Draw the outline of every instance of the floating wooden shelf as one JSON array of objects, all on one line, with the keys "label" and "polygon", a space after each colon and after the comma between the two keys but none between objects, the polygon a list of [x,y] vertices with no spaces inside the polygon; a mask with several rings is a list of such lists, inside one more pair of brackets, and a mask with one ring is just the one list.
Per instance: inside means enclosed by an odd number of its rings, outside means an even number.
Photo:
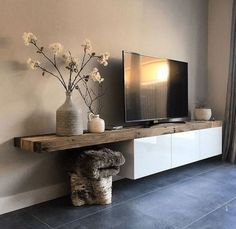
[{"label": "floating wooden shelf", "polygon": [[83,147],[103,144],[122,141],[131,140],[144,137],[156,136],[166,134],[195,130],[209,128],[218,127],[222,126],[222,121],[192,121],[182,124],[174,123],[164,124],[160,124],[149,128],[137,127],[128,128],[124,128],[120,130],[114,130],[106,131],[103,133],[86,133],[82,135],[74,136],[57,136],[54,134],[40,135],[36,136],[16,137],[14,139],[14,144],[15,146],[27,151],[40,153],[45,152],[51,152],[63,150]]}]

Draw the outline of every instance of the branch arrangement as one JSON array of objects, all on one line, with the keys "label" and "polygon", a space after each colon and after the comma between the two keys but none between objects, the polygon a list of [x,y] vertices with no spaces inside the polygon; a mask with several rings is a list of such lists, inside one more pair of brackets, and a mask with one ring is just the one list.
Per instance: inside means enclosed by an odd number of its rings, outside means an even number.
[{"label": "branch arrangement", "polygon": [[[51,66],[53,69],[53,71],[45,67],[37,60],[32,60],[30,57],[27,62],[29,66],[33,69],[39,69],[42,71],[42,75],[49,74],[54,77],[60,82],[61,86],[65,89],[66,93],[72,93],[76,89],[79,93],[89,110],[91,112],[95,114],[94,102],[98,100],[104,93],[100,91],[96,92],[89,86],[89,81],[99,84],[100,89],[102,88],[101,83],[105,80],[101,76],[97,68],[93,68],[90,74],[84,74],[84,69],[92,59],[97,59],[98,63],[104,66],[108,66],[109,53],[106,52],[99,55],[92,51],[92,46],[90,40],[85,40],[84,44],[82,44],[83,50],[83,55],[81,63],[78,57],[72,56],[70,51],[63,53],[63,45],[57,42],[49,45],[49,50],[51,51],[51,55],[48,55],[44,47],[37,44],[37,38],[34,34],[29,32],[23,34],[23,39],[26,46],[33,45],[35,48],[37,53],[41,55]],[[65,78],[62,73],[58,64],[58,59],[63,59],[64,67],[68,72],[68,76]]]}]

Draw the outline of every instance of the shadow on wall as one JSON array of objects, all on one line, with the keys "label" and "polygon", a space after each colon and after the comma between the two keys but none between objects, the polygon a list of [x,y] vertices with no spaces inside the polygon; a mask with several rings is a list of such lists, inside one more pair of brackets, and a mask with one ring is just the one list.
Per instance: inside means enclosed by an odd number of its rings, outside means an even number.
[{"label": "shadow on wall", "polygon": [[[6,71],[6,72],[11,74],[12,75],[20,74],[23,72],[21,71],[26,71],[28,68],[26,62],[27,61],[21,62],[14,60],[3,60],[5,61],[1,61],[0,64],[1,67],[0,72],[2,71]],[[9,52],[9,50],[8,50],[12,43],[12,41],[10,37],[0,37],[0,48],[3,52],[0,53],[0,55],[4,56],[4,52],[6,51]]]},{"label": "shadow on wall", "polygon": [[26,63],[22,63],[17,61],[9,61],[8,63],[9,67],[11,70],[16,72],[19,71],[24,71],[28,70],[27,64]]},{"label": "shadow on wall", "polygon": [[100,71],[102,76],[105,76],[104,87],[105,91],[105,95],[102,98],[103,109],[101,113],[102,118],[104,119],[107,125],[123,125],[124,123],[124,113],[123,80],[123,76],[122,61],[121,59],[117,59],[111,58],[109,62],[109,64],[106,69]]},{"label": "shadow on wall", "polygon": [[9,77],[9,75],[13,76],[22,76],[22,72],[23,73],[27,70],[28,70],[27,64],[25,62],[21,62],[14,60],[8,60],[4,61],[1,61],[0,64],[0,73],[2,72],[6,74],[10,74],[7,76]]},{"label": "shadow on wall", "polygon": [[[19,137],[19,135],[25,135],[40,134],[56,132],[55,131],[56,108],[49,110],[45,102],[46,101],[44,97],[37,93],[42,85],[42,82],[36,83],[35,82],[34,78],[27,78],[23,76],[27,69],[27,64],[16,61],[5,61],[3,64],[4,72],[3,76],[5,79],[1,86],[4,90],[5,89],[3,94],[5,95],[4,99],[0,103],[5,107],[5,111],[1,113],[2,120],[7,120],[8,117],[11,122],[6,121],[6,123],[2,125],[5,126],[6,124],[7,133],[17,133]],[[51,98],[48,98],[49,103],[52,103]],[[58,100],[53,105],[57,106]],[[0,64],[0,74],[1,72],[1,62]],[[20,78],[23,77],[23,80]]]},{"label": "shadow on wall", "polygon": [[5,49],[11,45],[9,44],[13,43],[11,42],[11,38],[9,37],[0,37],[0,49]]},{"label": "shadow on wall", "polygon": [[0,193],[0,198],[33,190],[61,183],[68,183],[69,188],[69,179],[64,168],[64,162],[68,156],[68,152],[56,152],[52,154],[47,153],[43,154],[31,153],[23,151],[13,146],[13,139],[0,145],[0,182],[1,186]]},{"label": "shadow on wall", "polygon": [[25,136],[26,135],[33,135],[42,134],[55,133],[55,126],[56,126],[55,122],[55,118],[52,114],[45,111],[45,110],[40,112],[40,110],[39,109],[35,109],[28,117],[24,117],[26,118],[20,122],[17,123],[19,130],[21,130],[21,135]]}]

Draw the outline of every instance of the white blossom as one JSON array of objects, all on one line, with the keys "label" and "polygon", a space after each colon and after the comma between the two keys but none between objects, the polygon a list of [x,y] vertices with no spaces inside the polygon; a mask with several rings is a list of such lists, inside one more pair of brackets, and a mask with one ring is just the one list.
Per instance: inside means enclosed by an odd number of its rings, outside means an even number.
[{"label": "white blossom", "polygon": [[84,47],[85,52],[90,53],[92,52],[92,48],[91,41],[88,39],[86,39],[82,45],[83,49]]},{"label": "white blossom", "polygon": [[80,62],[78,57],[71,57],[71,62],[75,65],[79,65],[79,61]]},{"label": "white blossom", "polygon": [[30,43],[36,43],[37,39],[37,38],[33,33],[29,32],[28,33],[24,32],[22,37],[24,41],[24,43],[27,47]]},{"label": "white blossom", "polygon": [[101,78],[99,82],[100,83],[102,83],[104,80],[104,78]]},{"label": "white blossom", "polygon": [[108,60],[110,56],[111,55],[107,52],[104,52],[106,53],[102,53],[98,58],[97,61],[104,66],[107,66],[108,64]]},{"label": "white blossom", "polygon": [[73,64],[78,66],[80,61],[79,62],[79,58],[78,57],[74,57],[69,54],[71,53],[66,52],[68,53],[64,53],[62,56],[63,60],[64,60],[65,64],[70,65],[68,64]]},{"label": "white blossom", "polygon": [[63,51],[63,47],[61,43],[57,42],[55,43],[53,43],[49,45],[49,49],[53,52],[54,55],[57,55]]},{"label": "white blossom", "polygon": [[65,64],[69,64],[71,61],[71,57],[69,53],[67,52],[63,54],[62,57],[65,63]]},{"label": "white blossom", "polygon": [[94,82],[96,82],[96,81],[100,83],[104,81],[104,78],[102,78],[97,68],[95,67],[92,71],[89,76],[91,77]]},{"label": "white blossom", "polygon": [[30,67],[30,68],[34,70],[36,67],[39,67],[40,63],[39,61],[35,61],[30,58],[28,58],[27,63]]}]

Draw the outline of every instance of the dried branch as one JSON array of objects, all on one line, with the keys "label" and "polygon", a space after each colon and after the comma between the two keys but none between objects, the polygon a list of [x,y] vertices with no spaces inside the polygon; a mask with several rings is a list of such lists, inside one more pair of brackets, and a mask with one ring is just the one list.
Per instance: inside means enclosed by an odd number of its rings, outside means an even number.
[{"label": "dried branch", "polygon": [[37,37],[32,33],[24,33],[23,38],[25,45],[32,44],[36,48],[36,52],[42,55],[53,67],[56,73],[47,69],[41,65],[39,61],[34,61],[29,58],[27,62],[28,62],[32,69],[38,68],[42,71],[42,75],[47,73],[58,79],[61,84],[67,92],[71,92],[76,88],[85,104],[88,108],[90,112],[95,113],[95,101],[98,101],[98,106],[99,110],[102,107],[99,100],[105,93],[95,91],[90,87],[89,82],[91,81],[95,83],[95,84],[103,82],[104,78],[102,78],[97,68],[93,68],[92,72],[90,74],[84,75],[83,72],[85,68],[93,58],[97,58],[98,63],[104,66],[108,64],[109,53],[104,53],[98,56],[92,50],[91,42],[87,39],[83,45],[83,55],[81,64],[78,64],[77,58],[72,56],[70,51],[68,55],[64,54],[65,62],[68,64],[64,67],[69,71],[68,78],[65,79],[62,74],[57,62],[57,57],[58,53],[62,52],[63,47],[60,43],[56,43],[50,44],[49,49],[53,52],[53,57],[49,56],[44,50],[45,49],[37,44]]},{"label": "dried branch", "polygon": [[[39,46],[34,42],[30,42],[38,49],[38,53],[42,54],[48,61],[52,64],[59,74],[61,79],[60,82],[62,82],[63,85],[67,92],[67,87],[63,77],[60,71],[57,66],[44,52],[40,47],[39,49]],[[54,57],[55,59],[55,54]]]}]

